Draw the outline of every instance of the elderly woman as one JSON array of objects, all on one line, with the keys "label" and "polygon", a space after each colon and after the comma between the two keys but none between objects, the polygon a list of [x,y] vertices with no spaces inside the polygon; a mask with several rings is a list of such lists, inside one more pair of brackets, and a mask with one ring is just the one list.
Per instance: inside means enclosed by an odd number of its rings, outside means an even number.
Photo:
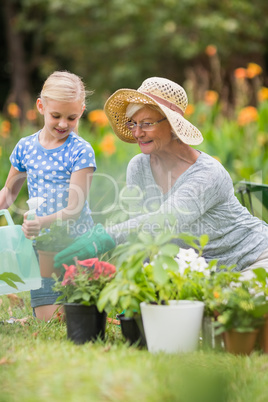
[{"label": "elderly woman", "polygon": [[[197,236],[207,233],[210,240],[202,253],[206,260],[217,259],[219,265],[236,265],[235,270],[243,270],[260,266],[268,268],[268,225],[252,215],[242,206],[234,195],[233,184],[229,175],[222,165],[214,158],[192,147],[201,143],[203,138],[199,130],[183,117],[188,102],[186,93],[181,86],[167,79],[154,77],[144,81],[138,90],[128,89],[119,89],[106,102],[105,111],[116,135],[122,140],[129,143],[138,143],[142,153],[135,156],[129,163],[127,170],[127,185],[139,189],[140,197],[134,217],[120,224],[105,229],[98,225],[90,232],[80,238],[69,248],[58,254],[55,260],[58,266],[61,262],[70,263],[75,255],[89,258],[105,251],[112,246],[126,241],[129,231],[134,229],[154,232],[159,216],[173,216],[175,220],[170,227],[176,233],[190,233]],[[182,241],[178,240],[178,244],[185,247]],[[166,219],[166,228],[171,224]]]}]

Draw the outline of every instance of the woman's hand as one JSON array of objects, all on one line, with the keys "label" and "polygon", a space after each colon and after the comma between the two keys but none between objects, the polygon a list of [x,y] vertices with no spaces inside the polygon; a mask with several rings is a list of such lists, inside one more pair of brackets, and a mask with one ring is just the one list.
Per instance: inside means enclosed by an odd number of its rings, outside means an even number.
[{"label": "woman's hand", "polygon": [[41,225],[38,217],[35,215],[34,219],[31,220],[27,220],[27,212],[24,216],[24,221],[22,225],[22,229],[25,235],[25,237],[32,240],[34,237],[38,236],[39,233],[41,229]]}]

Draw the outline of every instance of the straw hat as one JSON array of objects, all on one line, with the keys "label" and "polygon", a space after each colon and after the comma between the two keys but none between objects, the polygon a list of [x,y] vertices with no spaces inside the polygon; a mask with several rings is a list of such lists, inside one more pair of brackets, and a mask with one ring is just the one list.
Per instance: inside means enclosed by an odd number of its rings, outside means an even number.
[{"label": "straw hat", "polygon": [[199,130],[183,117],[186,108],[188,103],[187,95],[184,89],[179,85],[174,82],[164,78],[157,77],[153,77],[145,80],[137,90],[131,89],[121,89],[112,94],[106,102],[104,108],[105,112],[116,135],[122,140],[129,143],[136,143],[131,131],[124,125],[130,119],[125,115],[127,107],[129,103],[141,103],[155,105],[159,107],[167,118],[174,132],[182,142],[191,145],[198,145],[204,140]]}]

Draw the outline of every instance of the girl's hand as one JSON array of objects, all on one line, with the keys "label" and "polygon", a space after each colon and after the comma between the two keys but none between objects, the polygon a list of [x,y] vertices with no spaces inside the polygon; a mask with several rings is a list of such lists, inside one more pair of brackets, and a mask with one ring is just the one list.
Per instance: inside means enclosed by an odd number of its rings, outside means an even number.
[{"label": "girl's hand", "polygon": [[31,240],[38,235],[41,229],[41,225],[38,217],[35,214],[35,218],[32,220],[27,220],[27,214],[25,214],[24,217],[24,221],[22,225],[22,229],[25,235],[25,237]]}]

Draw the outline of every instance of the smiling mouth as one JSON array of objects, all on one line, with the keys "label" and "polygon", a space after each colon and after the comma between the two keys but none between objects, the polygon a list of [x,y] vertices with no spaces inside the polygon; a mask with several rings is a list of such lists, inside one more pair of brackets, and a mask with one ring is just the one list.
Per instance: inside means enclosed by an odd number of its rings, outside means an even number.
[{"label": "smiling mouth", "polygon": [[141,144],[145,145],[150,143],[154,141],[151,140],[149,141],[144,142],[146,141],[140,141],[140,145]]},{"label": "smiling mouth", "polygon": [[67,132],[66,128],[65,130],[61,130],[56,128],[55,129],[58,133],[63,134]]}]

